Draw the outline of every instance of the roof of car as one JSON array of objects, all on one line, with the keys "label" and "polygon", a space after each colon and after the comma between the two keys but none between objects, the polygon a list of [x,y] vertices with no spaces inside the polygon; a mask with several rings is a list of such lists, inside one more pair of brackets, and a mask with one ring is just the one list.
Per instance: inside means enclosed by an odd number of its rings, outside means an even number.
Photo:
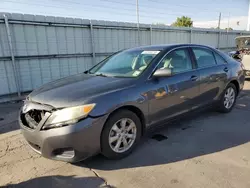
[{"label": "roof of car", "polygon": [[239,36],[234,39],[236,39],[249,38],[250,38],[250,35],[246,35],[244,36]]},{"label": "roof of car", "polygon": [[135,50],[164,50],[172,48],[180,47],[184,46],[188,46],[205,47],[213,48],[214,47],[204,45],[194,44],[163,44],[159,45],[156,45],[142,46],[134,48],[132,49]]}]

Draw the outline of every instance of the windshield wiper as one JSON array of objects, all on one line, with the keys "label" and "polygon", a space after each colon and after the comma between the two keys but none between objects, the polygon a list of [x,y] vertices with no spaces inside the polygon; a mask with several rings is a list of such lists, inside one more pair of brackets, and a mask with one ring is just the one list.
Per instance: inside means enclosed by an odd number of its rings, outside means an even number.
[{"label": "windshield wiper", "polygon": [[107,77],[109,76],[102,73],[99,73],[94,75],[98,76]]}]

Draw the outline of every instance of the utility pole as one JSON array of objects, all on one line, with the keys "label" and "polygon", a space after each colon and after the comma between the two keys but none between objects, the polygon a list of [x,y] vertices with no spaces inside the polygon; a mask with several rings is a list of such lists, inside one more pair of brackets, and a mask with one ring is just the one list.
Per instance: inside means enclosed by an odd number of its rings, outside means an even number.
[{"label": "utility pole", "polygon": [[247,30],[248,32],[250,29],[250,0],[249,0],[248,5],[249,3],[248,8],[248,17]]},{"label": "utility pole", "polygon": [[227,47],[229,47],[229,34],[230,20],[230,13],[229,11],[228,20],[227,33]]},{"label": "utility pole", "polygon": [[229,32],[230,22],[230,13],[229,11],[228,21],[227,32]]},{"label": "utility pole", "polygon": [[219,14],[218,27],[218,29],[220,29],[221,21],[221,11]]},{"label": "utility pole", "polygon": [[138,43],[140,46],[140,32],[139,19],[139,4],[138,0],[136,0],[136,10],[137,22],[138,36]]}]

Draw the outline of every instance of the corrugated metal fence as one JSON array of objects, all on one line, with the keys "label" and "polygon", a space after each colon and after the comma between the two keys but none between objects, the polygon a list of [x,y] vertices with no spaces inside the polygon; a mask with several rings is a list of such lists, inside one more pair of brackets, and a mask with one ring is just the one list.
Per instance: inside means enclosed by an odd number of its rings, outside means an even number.
[{"label": "corrugated metal fence", "polygon": [[235,47],[234,38],[239,35],[250,34],[243,31],[232,31],[228,32],[221,30],[190,28],[177,28],[160,26],[144,24],[140,24],[140,31],[138,31],[137,25],[132,23],[115,22],[80,19],[46,16],[0,13],[0,95],[29,91],[43,84],[59,78],[85,71],[96,63],[112,53],[122,49],[143,45],[175,43],[189,43],[204,44],[223,49],[230,49]]}]

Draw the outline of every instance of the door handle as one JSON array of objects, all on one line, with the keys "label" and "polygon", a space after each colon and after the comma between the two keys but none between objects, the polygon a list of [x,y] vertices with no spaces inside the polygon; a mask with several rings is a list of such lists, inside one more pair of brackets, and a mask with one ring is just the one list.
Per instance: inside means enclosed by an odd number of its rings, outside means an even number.
[{"label": "door handle", "polygon": [[191,81],[195,81],[199,78],[198,77],[194,75],[193,76],[192,75],[190,79]]},{"label": "door handle", "polygon": [[224,70],[226,72],[230,71],[229,70],[228,67],[225,67]]}]

